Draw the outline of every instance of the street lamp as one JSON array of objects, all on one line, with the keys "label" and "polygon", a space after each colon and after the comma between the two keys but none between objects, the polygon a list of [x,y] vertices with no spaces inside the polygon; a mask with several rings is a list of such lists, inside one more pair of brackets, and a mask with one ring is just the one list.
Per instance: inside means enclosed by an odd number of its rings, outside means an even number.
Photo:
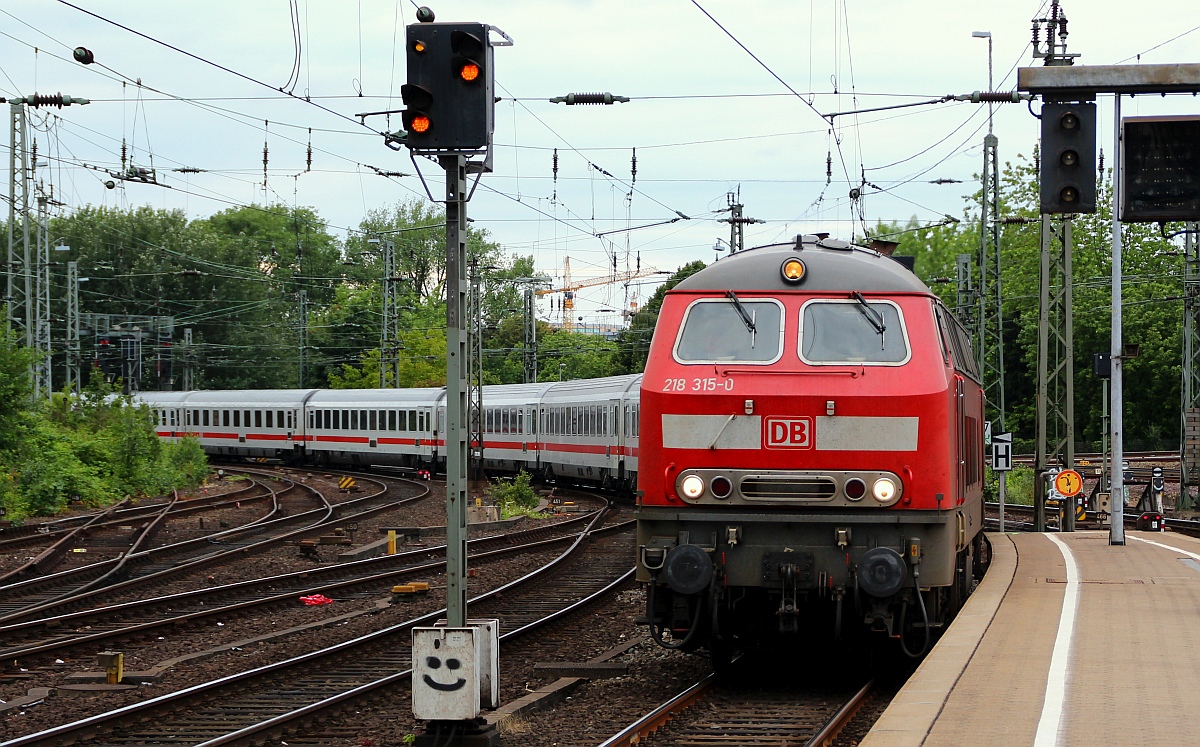
[{"label": "street lamp", "polygon": [[563,379],[563,375],[566,367],[566,363],[559,363],[559,375],[558,380],[561,382]]},{"label": "street lamp", "polygon": [[[993,67],[992,60],[993,56],[992,52],[993,50],[992,35],[990,31],[976,31],[972,33],[972,38],[986,38],[988,41],[988,92],[991,92],[993,87]],[[988,133],[992,134],[992,123],[993,103],[989,101],[988,106]]]}]

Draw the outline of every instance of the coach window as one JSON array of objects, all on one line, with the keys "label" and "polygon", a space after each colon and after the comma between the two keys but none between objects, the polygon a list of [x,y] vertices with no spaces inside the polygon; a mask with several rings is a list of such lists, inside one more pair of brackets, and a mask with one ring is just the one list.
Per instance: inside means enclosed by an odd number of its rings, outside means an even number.
[{"label": "coach window", "polygon": [[263,419],[261,410],[254,410],[254,422],[256,428],[263,428]]},{"label": "coach window", "polygon": [[202,411],[202,426],[209,426],[209,410],[206,409]]},{"label": "coach window", "polygon": [[375,410],[370,410],[368,417],[366,421],[364,421],[368,423],[368,429],[373,431],[377,429],[377,415]]},{"label": "coach window", "polygon": [[222,424],[225,428],[230,426],[230,410],[222,410]]},{"label": "coach window", "polygon": [[250,428],[251,419],[250,410],[243,410],[243,422],[245,428]]},{"label": "coach window", "polygon": [[724,298],[711,298],[696,300],[688,307],[674,349],[674,357],[678,362],[699,364],[726,361],[767,364],[777,361],[782,353],[783,344],[782,305],[774,299]]},{"label": "coach window", "polygon": [[858,298],[809,301],[802,306],[799,335],[800,359],[811,365],[902,365],[910,359],[908,341],[902,313],[897,305],[890,301],[874,300],[868,302],[860,296]]},{"label": "coach window", "polygon": [[241,428],[241,411],[237,410],[233,410],[233,428]]},{"label": "coach window", "polygon": [[265,427],[269,429],[274,427],[274,411],[267,410],[265,416]]}]

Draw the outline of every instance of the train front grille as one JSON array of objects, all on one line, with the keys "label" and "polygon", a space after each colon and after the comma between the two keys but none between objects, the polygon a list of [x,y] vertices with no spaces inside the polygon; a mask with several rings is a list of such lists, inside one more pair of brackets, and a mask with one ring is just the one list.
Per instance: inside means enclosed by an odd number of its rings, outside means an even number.
[{"label": "train front grille", "polygon": [[745,500],[775,500],[805,502],[831,501],[838,490],[833,478],[812,476],[751,475],[743,478],[740,484],[740,491]]}]

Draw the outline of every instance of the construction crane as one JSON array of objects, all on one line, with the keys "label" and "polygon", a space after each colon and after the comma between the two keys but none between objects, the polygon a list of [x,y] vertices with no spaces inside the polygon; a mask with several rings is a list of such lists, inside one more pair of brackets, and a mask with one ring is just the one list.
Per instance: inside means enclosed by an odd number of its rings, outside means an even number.
[{"label": "construction crane", "polygon": [[563,315],[562,329],[566,331],[573,331],[575,324],[574,310],[575,291],[584,288],[623,282],[665,273],[654,268],[646,268],[633,271],[613,272],[608,275],[573,283],[570,276],[570,268],[569,257],[564,257],[562,277],[562,285],[555,288],[538,289],[534,292],[539,296],[563,293],[562,305]]}]

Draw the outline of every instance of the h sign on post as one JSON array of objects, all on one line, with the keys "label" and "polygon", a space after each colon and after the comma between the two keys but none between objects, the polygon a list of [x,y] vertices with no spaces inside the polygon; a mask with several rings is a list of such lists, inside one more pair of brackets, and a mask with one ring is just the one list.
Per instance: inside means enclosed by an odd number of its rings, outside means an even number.
[{"label": "h sign on post", "polygon": [[992,469],[995,471],[1010,471],[1012,468],[1012,433],[1005,433],[1003,434],[993,434],[992,441]]}]

